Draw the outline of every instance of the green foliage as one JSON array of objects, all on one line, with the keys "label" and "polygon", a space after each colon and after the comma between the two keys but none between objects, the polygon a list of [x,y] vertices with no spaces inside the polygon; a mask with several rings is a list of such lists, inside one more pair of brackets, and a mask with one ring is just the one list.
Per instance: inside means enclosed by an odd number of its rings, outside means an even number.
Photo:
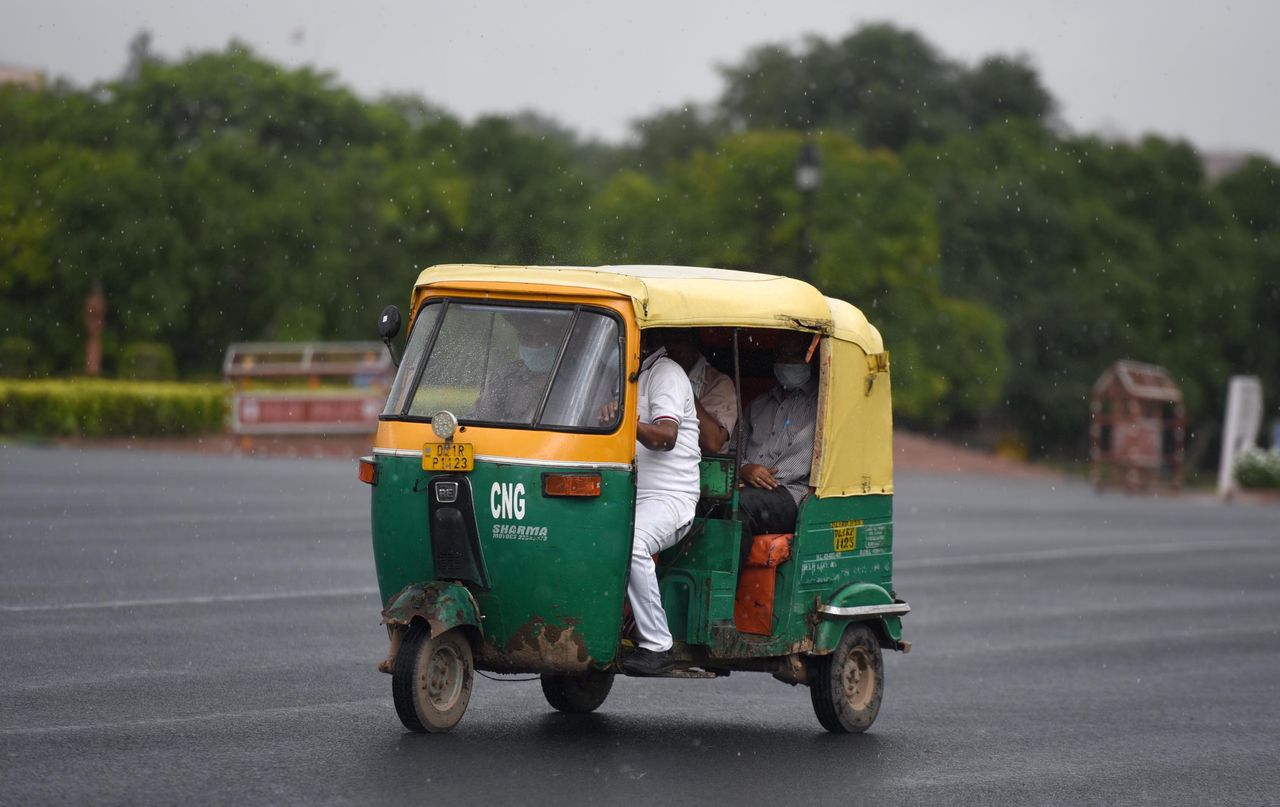
[{"label": "green foliage", "polygon": [[35,364],[36,356],[36,349],[34,344],[29,340],[19,336],[7,336],[0,339],[0,377],[23,378],[30,374]]},{"label": "green foliage", "polygon": [[670,162],[687,159],[699,151],[714,151],[722,139],[730,133],[729,125],[713,111],[696,105],[687,105],[677,109],[663,110],[632,122],[631,128],[637,142],[633,154],[634,160],[639,168],[655,173],[662,171]]},{"label": "green foliage", "polygon": [[[241,44],[172,61],[154,55],[145,36],[135,39],[122,80],[97,87],[0,88],[0,370],[9,374],[58,375],[83,365],[85,296],[100,281],[108,299],[103,350],[108,371],[168,375],[155,345],[166,347],[180,376],[213,376],[232,340],[370,338],[377,313],[387,302],[403,301],[416,270],[436,262],[665,263],[720,266],[799,276],[862,308],[882,332],[893,359],[898,420],[932,428],[997,423],[1015,428],[1035,452],[1082,452],[1090,386],[1104,367],[1122,356],[1167,365],[1184,389],[1193,436],[1215,421],[1229,375],[1256,373],[1273,396],[1280,386],[1280,167],[1259,157],[1212,186],[1189,144],[1152,137],[1131,145],[1057,133],[1051,124],[1055,105],[1031,66],[997,55],[970,65],[950,60],[917,33],[873,24],[841,37],[759,48],[724,69],[724,92],[713,104],[658,110],[633,124],[633,142],[617,147],[583,141],[556,121],[531,113],[465,122],[412,95],[361,100],[326,73],[272,64]],[[822,153],[823,183],[808,197],[794,186],[795,158],[809,135]],[[60,403],[53,420],[80,424]]]},{"label": "green foliage", "polygon": [[176,370],[172,352],[167,345],[153,342],[138,342],[129,344],[122,350],[118,363],[117,373],[122,379],[156,381],[176,379]]},{"label": "green foliage", "polygon": [[1280,489],[1280,454],[1256,449],[1243,453],[1237,460],[1234,469],[1236,481],[1244,488],[1255,489]]},{"label": "green foliage", "polygon": [[1273,358],[1280,347],[1280,333],[1267,326],[1269,292],[1258,246],[1233,218],[1216,189],[1206,184],[1194,152],[1184,144],[1150,138],[1135,146],[1108,144],[1089,138],[1056,138],[1035,126],[1013,122],[952,139],[937,147],[913,147],[905,156],[915,178],[935,191],[941,246],[937,270],[945,291],[986,305],[1003,320],[1012,368],[1004,392],[1009,414],[1037,451],[1080,450],[1085,438],[1090,386],[1103,369],[1117,358],[1133,358],[1167,366],[1182,387],[1193,425],[1213,420],[1229,375],[1258,371],[1274,385],[1280,376]]},{"label": "green foliage", "polygon": [[1238,247],[1236,272],[1253,280],[1251,299],[1232,299],[1232,303],[1241,305],[1238,313],[1247,336],[1247,360],[1255,373],[1262,376],[1271,397],[1280,394],[1280,297],[1280,166],[1256,156],[1234,173],[1222,180],[1217,189],[1221,200],[1232,219],[1245,232],[1236,239]]},{"label": "green foliage", "polygon": [[1018,118],[1039,121],[1051,115],[1054,103],[1033,69],[1019,61],[994,57],[971,69],[942,57],[933,46],[917,34],[886,24],[867,25],[838,41],[811,36],[798,50],[772,44],[752,50],[740,64],[721,68],[727,85],[719,103],[724,116],[735,125],[754,128],[818,129],[847,132],[869,147],[901,148],[912,142],[938,142],[949,136],[994,122]]},{"label": "green foliage", "polygon": [[25,381],[0,380],[0,434],[51,436],[172,436],[211,433],[223,430],[229,399],[227,387],[217,384],[140,383],[85,379]]}]

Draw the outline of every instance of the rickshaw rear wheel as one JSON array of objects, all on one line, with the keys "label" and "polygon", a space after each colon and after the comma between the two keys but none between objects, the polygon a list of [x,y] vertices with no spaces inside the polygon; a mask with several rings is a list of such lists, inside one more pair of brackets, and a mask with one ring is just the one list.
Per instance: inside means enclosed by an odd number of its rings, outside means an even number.
[{"label": "rickshaw rear wheel", "polygon": [[541,685],[544,696],[549,704],[558,711],[571,714],[584,714],[592,712],[604,703],[610,691],[615,677],[613,673],[594,670],[582,675],[563,675],[541,674]]},{"label": "rickshaw rear wheel", "polygon": [[824,728],[835,733],[862,733],[875,722],[881,704],[884,680],[882,652],[877,638],[867,625],[855,623],[847,627],[835,649],[831,654],[814,659],[810,665],[810,694],[816,716]]},{"label": "rickshaw rear wheel", "polygon": [[419,622],[410,626],[402,639],[395,658],[392,680],[393,698],[397,714],[405,727],[416,732],[435,733],[449,731],[459,722],[468,706],[473,684],[474,664],[471,646],[466,636],[456,629],[432,637],[428,625]]}]

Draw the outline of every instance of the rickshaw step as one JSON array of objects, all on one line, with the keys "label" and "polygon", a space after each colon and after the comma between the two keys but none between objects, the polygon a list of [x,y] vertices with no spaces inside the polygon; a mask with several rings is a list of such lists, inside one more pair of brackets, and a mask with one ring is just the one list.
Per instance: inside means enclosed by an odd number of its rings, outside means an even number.
[{"label": "rickshaw step", "polygon": [[726,676],[728,672],[720,672],[697,669],[674,669],[666,673],[655,677],[683,678],[688,679],[711,679]]}]

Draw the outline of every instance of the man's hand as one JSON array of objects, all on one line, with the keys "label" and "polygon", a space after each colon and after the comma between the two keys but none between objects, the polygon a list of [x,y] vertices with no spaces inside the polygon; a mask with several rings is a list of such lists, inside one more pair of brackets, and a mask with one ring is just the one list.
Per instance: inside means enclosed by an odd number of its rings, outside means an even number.
[{"label": "man's hand", "polygon": [[619,404],[617,400],[613,400],[603,405],[598,412],[598,421],[599,425],[605,425],[613,422],[616,416]]},{"label": "man's hand", "polygon": [[730,435],[700,402],[696,398],[694,404],[699,423],[699,446],[704,453],[719,453],[728,441]]},{"label": "man's hand", "polygon": [[781,486],[775,476],[778,471],[778,467],[768,468],[759,464],[744,464],[740,473],[743,482],[753,487],[771,490]]}]

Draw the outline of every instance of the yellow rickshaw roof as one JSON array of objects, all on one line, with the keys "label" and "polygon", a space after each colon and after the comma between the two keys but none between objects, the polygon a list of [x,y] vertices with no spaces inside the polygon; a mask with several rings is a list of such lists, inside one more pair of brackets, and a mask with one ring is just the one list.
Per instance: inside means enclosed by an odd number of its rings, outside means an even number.
[{"label": "yellow rickshaw roof", "polygon": [[843,300],[828,297],[827,300],[833,320],[832,335],[837,338],[857,344],[868,354],[876,354],[883,351],[883,342],[878,329],[871,325],[860,309]]},{"label": "yellow rickshaw roof", "polygon": [[870,353],[882,350],[880,336],[857,308],[843,301],[827,298],[808,283],[783,276],[714,268],[650,265],[578,267],[507,266],[470,264],[432,266],[420,272],[417,287],[458,283],[511,284],[589,289],[631,298],[639,327],[690,327],[694,326],[796,328],[815,330],[858,344]]}]

